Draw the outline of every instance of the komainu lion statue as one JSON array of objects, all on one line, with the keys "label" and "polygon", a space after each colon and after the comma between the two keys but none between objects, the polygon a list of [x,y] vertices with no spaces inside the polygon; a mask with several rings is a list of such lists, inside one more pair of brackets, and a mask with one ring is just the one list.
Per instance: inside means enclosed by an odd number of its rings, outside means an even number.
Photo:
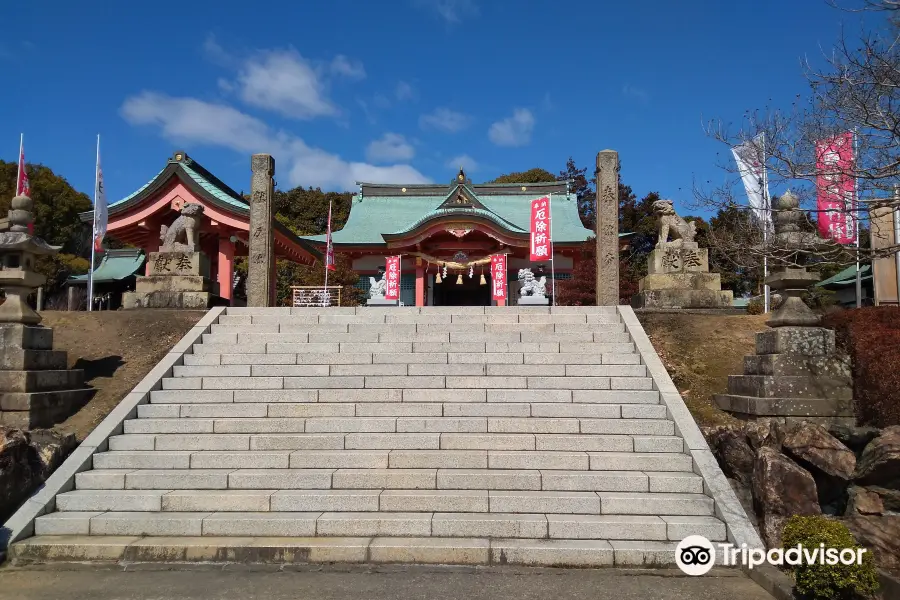
[{"label": "komainu lion statue", "polygon": [[163,225],[160,232],[161,247],[159,252],[175,252],[182,251],[193,252],[198,250],[201,221],[204,209],[203,205],[192,203],[185,203],[181,209],[179,217],[169,226]]},{"label": "komainu lion statue", "polygon": [[524,268],[519,270],[518,275],[518,280],[520,284],[519,296],[527,296],[546,297],[546,277],[544,276],[537,280],[529,268]]},{"label": "komainu lion statue", "polygon": [[386,291],[386,274],[382,274],[380,280],[378,280],[374,277],[369,277],[370,284],[369,295],[370,298],[383,298]]},{"label": "komainu lion statue", "polygon": [[661,248],[667,244],[670,234],[673,242],[679,242],[675,245],[680,245],[685,242],[693,242],[696,234],[695,222],[687,222],[676,213],[671,200],[659,200],[654,202],[652,206],[653,210],[656,215],[659,228],[659,235],[656,247]]}]

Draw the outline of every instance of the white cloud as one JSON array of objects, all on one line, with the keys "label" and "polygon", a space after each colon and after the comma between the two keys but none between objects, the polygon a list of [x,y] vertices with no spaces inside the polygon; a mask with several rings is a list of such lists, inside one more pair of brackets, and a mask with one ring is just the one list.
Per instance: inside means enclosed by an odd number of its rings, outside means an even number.
[{"label": "white cloud", "polygon": [[381,93],[377,93],[373,98],[373,102],[377,108],[384,109],[391,107],[391,100]]},{"label": "white cloud", "polygon": [[438,108],[430,114],[422,115],[419,120],[420,127],[424,129],[434,129],[450,133],[454,133],[466,128],[471,123],[471,118],[465,114],[454,111],[447,108]]},{"label": "white cloud", "polygon": [[478,162],[468,155],[464,154],[453,158],[446,163],[447,167],[457,169],[460,167],[467,171],[474,172],[478,170],[479,166]]},{"label": "white cloud", "polygon": [[622,95],[627,98],[634,99],[643,104],[648,104],[650,100],[650,96],[649,92],[641,88],[632,85],[626,82],[622,89]]},{"label": "white cloud", "polygon": [[321,116],[330,116],[338,114],[338,110],[328,97],[325,83],[311,63],[294,50],[277,50],[261,52],[243,62],[237,77],[240,98],[247,104],[273,111],[292,118],[309,119]]},{"label": "white cloud", "polygon": [[343,55],[336,55],[331,63],[330,68],[333,74],[356,80],[363,79],[367,76],[365,70],[360,60],[352,61]]},{"label": "white cloud", "polygon": [[289,185],[319,186],[326,189],[350,190],[354,188],[356,181],[379,183],[428,183],[428,179],[412,166],[403,164],[383,166],[347,161],[322,149],[308,146],[302,139],[288,132],[273,130],[262,121],[227,105],[211,103],[188,97],[173,97],[163,94],[147,91],[126,99],[120,110],[124,119],[133,125],[153,126],[158,127],[162,136],[176,143],[223,147],[245,154],[264,152],[272,154],[278,163],[280,173],[286,172]]},{"label": "white cloud", "polygon": [[415,100],[417,96],[415,88],[410,83],[403,81],[399,81],[395,89],[395,96],[398,101]]},{"label": "white cloud", "polygon": [[534,127],[535,120],[531,111],[527,109],[515,109],[512,116],[492,124],[489,129],[488,134],[490,141],[499,146],[521,146],[529,144]]},{"label": "white cloud", "polygon": [[415,154],[415,150],[411,144],[406,140],[404,136],[396,133],[386,133],[381,139],[372,141],[368,146],[366,150],[366,156],[369,161],[377,163],[381,163],[401,161],[407,161],[413,158]]},{"label": "white cloud", "polygon": [[457,24],[467,17],[475,17],[480,13],[477,5],[474,0],[414,0],[414,4],[423,9],[431,12],[449,24]]}]

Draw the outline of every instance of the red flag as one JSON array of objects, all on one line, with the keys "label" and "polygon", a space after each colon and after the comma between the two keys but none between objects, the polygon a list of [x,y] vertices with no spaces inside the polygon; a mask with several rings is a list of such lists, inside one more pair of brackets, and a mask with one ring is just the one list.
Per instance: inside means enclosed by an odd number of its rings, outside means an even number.
[{"label": "red flag", "polygon": [[530,246],[530,261],[542,261],[550,259],[550,214],[549,197],[544,197],[532,201],[531,209]]},{"label": "red flag", "polygon": [[820,237],[829,238],[841,244],[855,243],[857,235],[855,214],[856,210],[856,198],[855,181],[853,175],[854,159],[854,132],[847,132],[828,139],[816,142],[817,191],[818,225]]},{"label": "red flag", "polygon": [[507,296],[507,274],[506,255],[491,255],[492,300],[506,300]]},{"label": "red flag", "polygon": [[385,299],[390,300],[399,300],[400,282],[400,256],[392,256],[386,258],[386,267],[385,276],[386,282],[385,295]]},{"label": "red flag", "polygon": [[326,269],[332,271],[336,270],[334,252],[332,241],[331,223],[332,211],[331,203],[330,201],[329,208],[327,230],[326,240],[327,244],[326,249]]},{"label": "red flag", "polygon": [[30,197],[30,185],[26,169],[23,142],[20,142],[20,149],[18,167],[18,172],[16,188],[16,196],[25,196]]},{"label": "red flag", "polygon": [[[24,152],[24,135],[20,136],[20,150],[18,162],[18,167],[15,196],[25,196],[30,198],[30,183],[27,173]],[[33,221],[28,223],[28,228],[29,234],[34,234],[34,225]]]}]

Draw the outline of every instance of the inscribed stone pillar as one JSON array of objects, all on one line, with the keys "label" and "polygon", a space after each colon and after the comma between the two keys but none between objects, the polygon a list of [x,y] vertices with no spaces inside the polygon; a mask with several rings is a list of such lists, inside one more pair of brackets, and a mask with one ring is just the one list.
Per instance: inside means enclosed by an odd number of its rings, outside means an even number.
[{"label": "inscribed stone pillar", "polygon": [[598,153],[596,160],[596,169],[595,173],[597,184],[596,203],[595,207],[596,213],[596,302],[598,306],[619,305],[619,255],[618,222],[619,203],[618,192],[618,152],[611,150],[605,150]]},{"label": "inscribed stone pillar", "polygon": [[273,216],[274,173],[275,169],[274,158],[267,154],[254,154],[251,159],[252,180],[251,185],[249,249],[247,291],[247,305],[253,307],[271,306],[271,296],[274,285],[273,277],[274,251],[274,243],[272,226]]}]

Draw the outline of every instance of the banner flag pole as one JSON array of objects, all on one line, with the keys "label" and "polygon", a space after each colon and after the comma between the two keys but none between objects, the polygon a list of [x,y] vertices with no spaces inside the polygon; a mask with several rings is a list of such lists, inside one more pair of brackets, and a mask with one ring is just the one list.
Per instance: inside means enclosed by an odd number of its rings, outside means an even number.
[{"label": "banner flag pole", "polygon": [[554,246],[552,230],[553,226],[552,209],[552,191],[548,196],[548,212],[550,224],[550,253],[552,288],[551,286],[552,300],[552,305],[555,306],[556,300],[556,296],[555,292],[556,288],[555,271],[555,265]]},{"label": "banner flag pole", "polygon": [[[862,303],[862,296],[860,254],[860,227],[859,178],[854,176],[854,196],[853,200],[854,204],[853,218],[855,219],[856,251],[856,307],[861,309]],[[858,129],[854,129],[853,136],[854,159],[853,163],[854,175],[858,174]]]},{"label": "banner flag pole", "polygon": [[97,138],[97,145],[95,171],[95,181],[92,224],[91,247],[91,261],[89,273],[87,301],[88,307],[88,311],[92,311],[93,299],[93,289],[94,267],[96,252],[96,243],[95,239],[97,224],[96,220],[97,216],[99,164],[100,136],[98,133]]}]

